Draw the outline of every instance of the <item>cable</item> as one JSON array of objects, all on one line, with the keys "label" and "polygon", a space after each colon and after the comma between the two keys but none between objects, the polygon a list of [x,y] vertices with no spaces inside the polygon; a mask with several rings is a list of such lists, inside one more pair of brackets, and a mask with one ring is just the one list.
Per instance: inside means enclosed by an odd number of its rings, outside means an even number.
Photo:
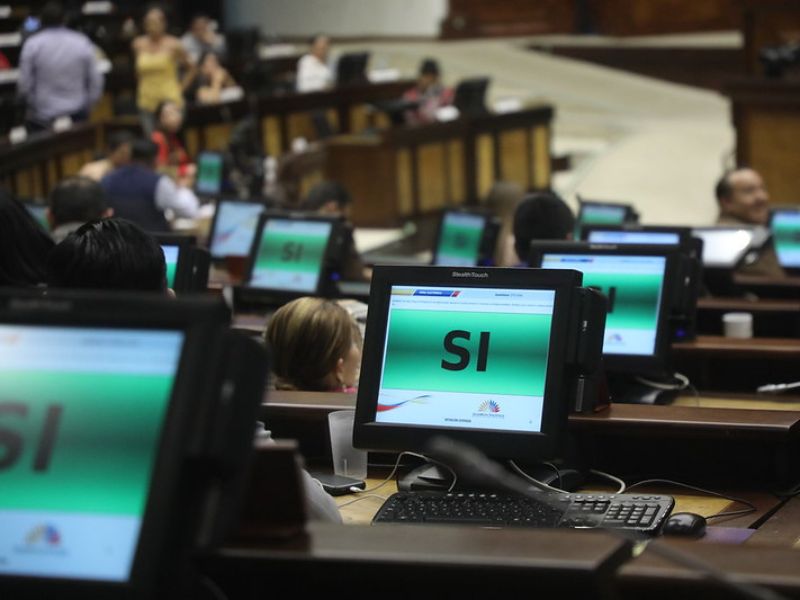
[{"label": "cable", "polygon": [[386,501],[388,497],[381,496],[377,494],[365,493],[361,492],[356,498],[347,502],[338,505],[339,509],[355,503],[367,498],[377,498],[382,501]]},{"label": "cable", "polygon": [[204,575],[200,577],[200,580],[205,587],[210,591],[215,600],[228,600],[226,595],[218,585],[211,579],[207,576]]},{"label": "cable", "polygon": [[371,488],[367,488],[363,490],[358,490],[361,494],[373,492],[383,487],[393,479],[399,467],[401,459],[404,455],[413,456],[434,464],[441,466],[448,470],[453,475],[453,480],[448,490],[449,493],[454,488],[457,480],[457,476],[454,470],[447,465],[418,453],[408,451],[404,451],[399,454],[390,474],[380,483]]},{"label": "cable", "polygon": [[615,483],[619,486],[618,490],[614,493],[621,494],[626,492],[627,487],[624,481],[620,478],[605,472],[593,469],[590,469],[589,472],[593,474],[609,480]]},{"label": "cable", "polygon": [[547,461],[541,463],[553,469],[557,476],[558,486],[559,489],[563,489],[563,484],[561,472],[556,465],[551,462],[545,462]]},{"label": "cable", "polygon": [[628,491],[636,487],[652,483],[658,483],[671,485],[688,489],[711,495],[742,504],[748,507],[747,509],[738,510],[719,513],[705,517],[707,519],[712,519],[733,516],[737,516],[741,514],[748,514],[758,511],[757,507],[752,503],[744,499],[724,494],[684,483],[666,479],[645,479],[627,487]]},{"label": "cable", "polygon": [[759,386],[756,390],[757,393],[779,394],[789,390],[800,388],[800,380],[795,382],[776,384],[770,384]]},{"label": "cable", "polygon": [[[568,493],[565,490],[550,486],[534,478],[522,470],[513,460],[509,460],[508,463],[514,471],[535,487],[541,491],[552,492],[563,494]],[[559,480],[560,478],[560,472],[559,474]]]},{"label": "cable", "polygon": [[638,376],[635,378],[638,382],[655,389],[670,391],[683,390],[689,388],[691,384],[690,380],[684,375],[675,371],[672,377],[680,383],[676,384],[668,384],[666,383],[653,381],[644,377]]}]

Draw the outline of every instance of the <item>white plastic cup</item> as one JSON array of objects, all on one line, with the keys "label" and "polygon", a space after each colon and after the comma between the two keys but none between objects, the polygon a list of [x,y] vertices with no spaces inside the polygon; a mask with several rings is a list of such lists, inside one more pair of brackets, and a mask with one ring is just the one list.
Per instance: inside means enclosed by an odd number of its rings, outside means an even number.
[{"label": "white plastic cup", "polygon": [[753,338],[753,319],[752,314],[743,312],[732,312],[724,314],[722,318],[723,322],[724,336],[734,338]]},{"label": "white plastic cup", "polygon": [[345,476],[361,480],[366,479],[367,475],[367,452],[353,447],[353,430],[355,411],[351,410],[329,412],[328,417],[334,473],[341,476]]}]

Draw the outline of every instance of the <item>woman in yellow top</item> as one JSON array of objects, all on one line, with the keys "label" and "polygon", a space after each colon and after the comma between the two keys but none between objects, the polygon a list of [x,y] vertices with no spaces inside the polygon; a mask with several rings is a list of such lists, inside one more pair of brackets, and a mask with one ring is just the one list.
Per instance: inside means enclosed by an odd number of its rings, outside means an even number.
[{"label": "woman in yellow top", "polygon": [[[193,79],[195,67],[179,39],[166,33],[167,26],[166,15],[160,7],[153,7],[146,12],[143,21],[145,34],[134,39],[132,46],[136,61],[136,69],[138,82],[137,97],[137,105],[140,111],[143,127],[147,136],[153,131],[155,122],[154,112],[159,103],[169,100],[183,106],[183,91]],[[179,68],[184,70],[183,78],[179,81]]]}]

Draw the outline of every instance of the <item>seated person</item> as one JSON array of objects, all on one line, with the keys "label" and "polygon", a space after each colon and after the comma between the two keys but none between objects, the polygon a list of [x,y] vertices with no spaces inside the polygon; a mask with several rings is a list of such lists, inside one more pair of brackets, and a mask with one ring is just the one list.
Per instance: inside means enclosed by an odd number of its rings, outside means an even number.
[{"label": "seated person", "polygon": [[306,198],[302,201],[299,208],[304,211],[324,216],[329,216],[341,219],[345,228],[345,246],[344,255],[341,267],[343,281],[369,281],[371,277],[371,270],[365,266],[355,246],[353,235],[353,227],[349,220],[352,199],[348,191],[339,183],[332,181],[324,181],[313,187]]},{"label": "seated person", "polygon": [[176,103],[172,101],[163,101],[157,107],[155,113],[155,129],[151,135],[151,139],[158,147],[156,162],[157,169],[170,175],[183,182],[188,187],[192,185],[191,179],[194,174],[195,169],[185,149],[180,135],[183,124],[184,116],[183,109]]},{"label": "seated person", "polygon": [[513,232],[514,238],[514,249],[520,263],[527,264],[530,252],[531,242],[535,240],[567,240],[572,238],[575,222],[575,218],[571,210],[559,196],[551,191],[533,193],[525,197],[519,204],[514,214]]},{"label": "seated person", "polygon": [[215,30],[214,23],[207,15],[198,14],[192,18],[189,29],[180,39],[182,45],[193,62],[197,63],[203,53],[211,51],[220,55],[225,53],[225,38]]},{"label": "seated person", "polygon": [[410,124],[432,123],[436,121],[436,112],[440,107],[452,104],[454,97],[453,89],[442,85],[440,81],[441,74],[437,60],[428,58],[423,61],[420,66],[417,83],[414,87],[403,94],[403,100],[420,102],[417,109],[406,111],[406,121]]},{"label": "seated person", "polygon": [[[120,219],[112,218],[86,223],[52,250],[47,265],[47,286],[57,288],[117,290],[174,294],[166,286],[166,263],[162,249],[156,240],[133,223]],[[304,469],[302,476],[310,519],[341,522],[337,506],[316,481]]]},{"label": "seated person", "polygon": [[148,232],[166,232],[170,230],[165,212],[169,210],[177,217],[192,218],[196,216],[199,209],[199,202],[193,191],[189,188],[175,183],[169,176],[155,172],[155,164],[158,148],[155,143],[148,140],[136,140],[132,147],[132,162],[116,169],[106,176],[101,183],[105,191],[109,206],[116,216],[133,221]]},{"label": "seated person", "polygon": [[277,310],[270,320],[264,336],[272,351],[272,363],[277,389],[316,391],[355,391],[361,362],[361,336],[356,323],[347,311],[334,301],[320,298],[303,297],[286,304]]},{"label": "seated person", "polygon": [[217,54],[211,51],[207,51],[201,56],[196,77],[188,89],[189,100],[201,104],[211,104],[220,102],[222,89],[235,87],[237,84],[228,71],[223,67]]},{"label": "seated person", "polygon": [[[718,225],[729,226],[768,226],[770,215],[768,191],[762,178],[755,170],[748,168],[738,168],[724,173],[714,189],[719,208]],[[771,239],[754,258],[753,262],[741,266],[737,271],[744,274],[774,277],[784,277],[785,273],[779,263]]]},{"label": "seated person", "polygon": [[132,222],[123,219],[111,218],[88,222],[69,235],[51,251],[47,264],[47,287],[60,288],[118,290],[167,293],[166,262],[161,246],[154,238]]},{"label": "seated person", "polygon": [[101,185],[96,181],[90,178],[82,176],[75,176],[62,180],[51,192],[48,199],[49,205],[47,215],[52,237],[56,243],[60,243],[68,234],[74,231],[87,222],[109,217],[113,215],[113,210],[107,207],[105,193]]},{"label": "seated person", "polygon": [[0,286],[31,287],[44,283],[46,279],[46,260],[55,243],[27,210],[25,206],[4,189],[0,188]]},{"label": "seated person", "polygon": [[296,80],[296,90],[302,93],[322,90],[330,86],[333,81],[333,74],[327,63],[329,54],[330,42],[328,37],[319,33],[310,40],[310,51],[299,59]]},{"label": "seated person", "polygon": [[120,130],[112,133],[108,136],[106,157],[86,164],[80,170],[79,175],[87,177],[99,182],[102,178],[113,170],[130,162],[131,154],[131,145],[136,136],[125,130]]}]

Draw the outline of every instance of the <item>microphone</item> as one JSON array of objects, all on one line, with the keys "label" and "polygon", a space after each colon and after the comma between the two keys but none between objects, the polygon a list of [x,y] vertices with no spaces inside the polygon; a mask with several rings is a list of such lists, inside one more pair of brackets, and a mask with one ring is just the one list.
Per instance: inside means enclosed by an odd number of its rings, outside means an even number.
[{"label": "microphone", "polygon": [[[559,495],[531,491],[532,485],[508,472],[473,446],[452,440],[444,436],[436,436],[429,441],[426,453],[448,466],[463,480],[484,486],[488,485],[498,489],[525,496],[535,500],[553,509],[563,512],[565,507],[555,500]],[[639,543],[647,545],[652,553],[676,564],[697,572],[742,597],[758,600],[785,600],[785,597],[765,587],[735,580],[727,573],[705,562],[669,545],[660,543],[650,544],[650,540],[634,538],[624,530],[610,528],[599,525],[594,528],[606,532],[628,543]]]}]

